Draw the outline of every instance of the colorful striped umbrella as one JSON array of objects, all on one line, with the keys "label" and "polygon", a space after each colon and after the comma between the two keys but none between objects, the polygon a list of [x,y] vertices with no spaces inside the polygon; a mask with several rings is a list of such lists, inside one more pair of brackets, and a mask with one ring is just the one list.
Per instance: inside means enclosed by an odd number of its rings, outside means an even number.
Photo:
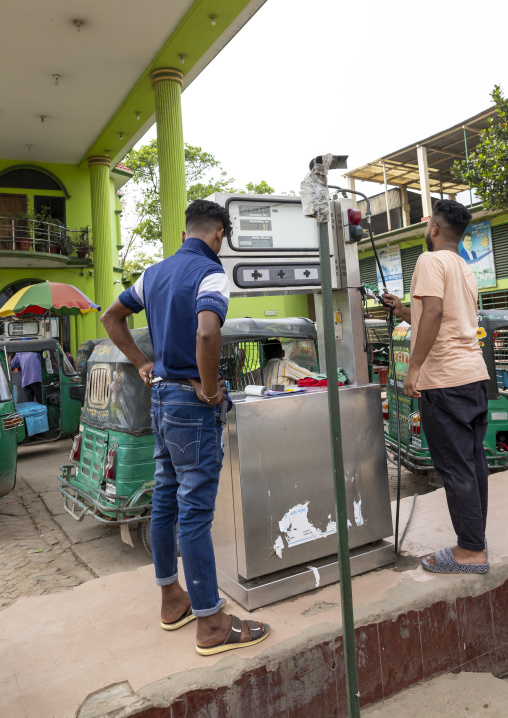
[{"label": "colorful striped umbrella", "polygon": [[62,315],[71,315],[86,314],[93,311],[98,312],[102,309],[76,287],[64,283],[50,282],[43,282],[22,288],[7,301],[0,309],[0,318],[14,315],[19,316],[26,314],[37,314],[42,315],[51,310],[51,314]]}]

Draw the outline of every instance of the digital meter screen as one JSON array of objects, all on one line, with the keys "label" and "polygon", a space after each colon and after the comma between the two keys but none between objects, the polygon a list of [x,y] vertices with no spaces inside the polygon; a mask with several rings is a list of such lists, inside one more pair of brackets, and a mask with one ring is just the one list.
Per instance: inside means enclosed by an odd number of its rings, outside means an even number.
[{"label": "digital meter screen", "polygon": [[301,203],[295,199],[251,199],[232,198],[225,204],[230,216],[233,229],[232,234],[228,241],[229,247],[236,252],[258,252],[262,251],[275,252],[319,252],[317,224],[315,220],[304,216]]},{"label": "digital meter screen", "polygon": [[240,222],[240,230],[259,231],[271,231],[272,227],[272,224],[270,220],[245,220],[241,219]]},{"label": "digital meter screen", "polygon": [[239,240],[239,246],[243,248],[245,247],[258,248],[268,248],[273,247],[273,237],[269,236],[265,237],[261,236],[240,236],[238,242]]},{"label": "digital meter screen", "polygon": [[245,216],[253,217],[271,217],[271,210],[269,206],[255,206],[251,205],[249,206],[243,205],[239,205],[239,217],[247,217]]}]

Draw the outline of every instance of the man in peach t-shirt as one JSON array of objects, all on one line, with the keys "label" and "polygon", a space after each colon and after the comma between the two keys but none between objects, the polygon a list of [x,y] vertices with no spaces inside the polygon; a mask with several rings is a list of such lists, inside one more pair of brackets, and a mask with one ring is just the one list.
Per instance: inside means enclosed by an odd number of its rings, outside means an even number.
[{"label": "man in peach t-shirt", "polygon": [[428,252],[419,256],[412,279],[410,307],[405,307],[395,295],[385,294],[384,299],[393,309],[394,315],[411,324],[411,357],[404,385],[404,393],[410,398],[418,398],[422,423],[433,464],[443,479],[450,515],[457,537],[457,546],[441,550],[422,560],[424,569],[438,573],[486,573],[489,569],[487,558],[485,534],[488,491],[488,467],[483,446],[488,420],[487,388],[489,376],[476,335],[478,290],[475,276],[458,251],[459,242],[472,216],[461,203],[449,200],[439,200],[435,205],[425,233]]}]

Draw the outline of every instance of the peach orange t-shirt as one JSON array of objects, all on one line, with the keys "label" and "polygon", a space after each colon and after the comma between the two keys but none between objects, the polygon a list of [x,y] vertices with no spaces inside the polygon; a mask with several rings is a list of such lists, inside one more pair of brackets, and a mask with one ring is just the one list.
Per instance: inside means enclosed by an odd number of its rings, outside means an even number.
[{"label": "peach orange t-shirt", "polygon": [[460,386],[490,378],[476,334],[478,326],[477,317],[478,288],[475,276],[463,258],[448,249],[421,254],[417,261],[411,284],[411,350],[413,351],[417,336],[423,306],[422,297],[427,296],[441,297],[443,301],[443,315],[439,332],[434,344],[421,368],[418,389],[430,389]]}]

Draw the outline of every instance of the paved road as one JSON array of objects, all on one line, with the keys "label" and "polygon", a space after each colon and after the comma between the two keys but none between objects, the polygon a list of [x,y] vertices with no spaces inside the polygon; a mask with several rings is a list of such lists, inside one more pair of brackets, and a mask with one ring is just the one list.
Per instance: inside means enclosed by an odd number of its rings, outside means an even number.
[{"label": "paved road", "polygon": [[60,592],[98,576],[130,570],[151,563],[151,558],[137,542],[135,531],[133,536],[135,544],[134,550],[122,542],[118,530],[102,527],[88,516],[80,524],[65,512],[62,497],[57,488],[58,467],[63,463],[67,463],[71,444],[68,439],[57,442],[20,448],[18,458],[18,480],[14,491],[0,500],[0,610],[8,606],[20,597]]}]

